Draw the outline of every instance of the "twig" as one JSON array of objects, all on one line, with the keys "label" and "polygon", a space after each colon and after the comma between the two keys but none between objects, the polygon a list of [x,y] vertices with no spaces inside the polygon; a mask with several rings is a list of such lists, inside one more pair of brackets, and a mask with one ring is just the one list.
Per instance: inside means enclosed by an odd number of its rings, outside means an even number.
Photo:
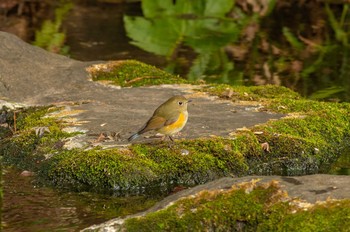
[{"label": "twig", "polygon": [[134,83],[135,82],[145,79],[159,78],[161,77],[155,76],[145,76],[141,77],[138,77],[126,82],[126,84]]}]

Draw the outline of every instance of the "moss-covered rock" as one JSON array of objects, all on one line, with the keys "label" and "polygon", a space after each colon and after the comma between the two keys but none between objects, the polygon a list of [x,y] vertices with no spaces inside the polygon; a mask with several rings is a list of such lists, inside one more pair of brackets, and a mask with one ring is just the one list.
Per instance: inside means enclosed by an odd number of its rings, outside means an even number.
[{"label": "moss-covered rock", "polygon": [[257,101],[262,102],[268,99],[285,99],[296,100],[301,99],[301,96],[297,93],[285,87],[272,85],[256,86],[232,86],[225,84],[208,85],[200,89],[199,90],[221,97],[221,98],[230,99],[234,101],[240,100],[241,101]]},{"label": "moss-covered rock", "polygon": [[[202,139],[187,141],[180,141],[172,144],[162,143],[150,145],[134,144],[128,149],[110,149],[106,150],[98,148],[86,151],[77,150],[65,151],[61,152],[46,162],[49,167],[45,168],[45,175],[51,179],[57,184],[76,186],[82,184],[89,188],[104,189],[110,189],[135,192],[139,192],[150,190],[154,187],[158,189],[169,190],[176,185],[194,185],[207,182],[222,176],[246,173],[248,168],[245,160],[242,154],[235,147],[236,145],[234,140],[221,139],[219,138],[214,140]],[[188,154],[184,155],[185,149]]]},{"label": "moss-covered rock", "polygon": [[[349,219],[350,213],[350,200],[332,200],[312,204],[296,199],[289,198],[287,193],[281,189],[276,181],[261,184],[256,180],[233,186],[230,190],[219,190],[203,191],[185,198],[182,198],[168,206],[160,210],[142,215],[129,216],[129,218],[116,220],[118,223],[109,222],[108,227],[110,231],[204,231],[347,231],[350,225]],[[84,231],[103,231],[104,225],[85,229]]]},{"label": "moss-covered rock", "polygon": [[105,81],[109,81],[109,83],[123,87],[136,86],[134,87],[141,86],[155,85],[166,84],[175,84],[190,83],[190,82],[178,76],[173,75],[157,68],[153,66],[134,60],[126,60],[124,61],[113,61],[106,63],[93,65],[88,68],[87,69],[91,76],[93,80],[98,81],[104,80]]},{"label": "moss-covered rock", "polygon": [[350,176],[350,147],[348,147],[342,151],[340,156],[339,157],[336,162],[332,163],[329,173],[331,174],[346,175]]},{"label": "moss-covered rock", "polygon": [[66,186],[78,189],[113,190],[123,193],[128,192],[136,193],[169,191],[176,185],[194,185],[204,183],[222,176],[257,174],[280,174],[297,175],[324,172],[328,170],[331,163],[335,161],[340,154],[342,149],[348,145],[347,139],[350,135],[350,103],[332,103],[312,101],[300,98],[297,94],[287,89],[273,86],[251,87],[232,87],[224,85],[206,87],[204,90],[216,95],[235,101],[257,101],[263,106],[259,109],[287,113],[287,117],[233,133],[228,137],[201,138],[186,140],[179,140],[174,143],[166,142],[147,144],[134,144],[122,149],[115,148],[109,149],[96,148],[88,150],[80,149],[67,150],[62,148],[63,139],[75,135],[61,131],[67,124],[60,119],[46,116],[53,109],[43,108],[26,110],[17,117],[17,130],[14,137],[4,139],[1,143],[1,150],[4,157],[4,162],[24,168],[38,171],[44,179],[58,186]]},{"label": "moss-covered rock", "polygon": [[30,107],[32,108],[25,109],[18,113],[17,112],[15,127],[13,121],[9,126],[13,134],[12,136],[3,138],[0,143],[1,149],[1,155],[5,164],[15,165],[20,168],[36,171],[40,170],[41,166],[41,161],[45,160],[45,155],[51,152],[56,151],[59,146],[60,141],[65,138],[72,136],[73,134],[67,133],[62,130],[65,125],[66,124],[55,118],[45,116],[51,112],[57,111],[57,108],[45,107]]}]

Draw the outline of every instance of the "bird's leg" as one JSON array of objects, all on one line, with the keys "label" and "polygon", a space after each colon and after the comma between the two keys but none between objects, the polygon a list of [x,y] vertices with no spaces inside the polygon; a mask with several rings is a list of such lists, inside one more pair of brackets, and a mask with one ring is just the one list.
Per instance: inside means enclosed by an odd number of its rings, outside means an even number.
[{"label": "bird's leg", "polygon": [[170,135],[168,136],[171,141],[172,142],[168,143],[168,145],[169,149],[173,149],[173,147],[175,144],[174,140]]}]

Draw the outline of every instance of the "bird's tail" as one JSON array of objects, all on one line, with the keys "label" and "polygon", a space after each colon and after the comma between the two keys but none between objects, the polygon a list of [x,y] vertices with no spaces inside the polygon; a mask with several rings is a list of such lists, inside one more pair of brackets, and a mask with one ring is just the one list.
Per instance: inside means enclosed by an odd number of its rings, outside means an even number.
[{"label": "bird's tail", "polygon": [[141,135],[138,133],[136,133],[134,134],[128,138],[129,143],[130,142],[135,139],[139,137]]}]

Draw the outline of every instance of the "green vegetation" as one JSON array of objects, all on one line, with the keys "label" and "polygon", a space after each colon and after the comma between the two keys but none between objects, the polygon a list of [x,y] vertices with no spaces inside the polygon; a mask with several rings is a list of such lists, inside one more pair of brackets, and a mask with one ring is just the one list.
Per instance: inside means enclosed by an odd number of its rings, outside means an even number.
[{"label": "green vegetation", "polygon": [[43,48],[51,52],[60,54],[67,55],[69,51],[69,47],[65,45],[66,36],[64,32],[61,31],[61,26],[64,19],[67,13],[72,9],[73,5],[71,2],[61,0],[60,5],[55,11],[55,17],[54,21],[50,20],[46,20],[44,21],[40,30],[36,31],[35,36],[35,40],[33,43],[33,45]]},{"label": "green vegetation", "polygon": [[[259,17],[258,13],[251,16],[246,15],[240,8],[234,6],[234,1],[230,0],[214,0],[192,1],[180,0],[175,2],[170,0],[143,0],[142,7],[144,17],[136,17],[124,16],[125,26],[128,36],[134,40],[131,43],[145,50],[165,57],[169,62],[167,69],[169,71],[174,71],[181,48],[185,46],[189,47],[196,53],[196,57],[191,66],[187,75],[189,80],[194,80],[203,79],[203,76],[215,72],[220,76],[222,82],[227,82],[230,71],[232,71],[234,67],[232,62],[230,62],[224,50],[225,46],[238,40],[244,28],[250,23],[256,22]],[[274,5],[274,1],[270,1],[270,7]],[[227,15],[235,15],[236,19]]]},{"label": "green vegetation", "polygon": [[[247,100],[257,101],[264,106],[261,110],[270,110],[283,113],[290,113],[290,115],[277,121],[271,121],[264,125],[259,125],[252,128],[252,132],[257,132],[256,136],[260,143],[268,142],[270,151],[268,156],[262,156],[256,164],[251,166],[253,173],[265,168],[264,174],[268,169],[273,173],[298,175],[308,173],[314,173],[312,170],[316,169],[323,172],[329,169],[329,164],[333,162],[348,145],[346,141],[349,137],[350,133],[350,118],[348,117],[350,110],[350,103],[334,103],[313,101],[304,99],[288,89],[274,86],[246,87],[234,87],[226,85],[215,85],[204,88],[204,90],[215,95],[234,101]],[[280,158],[270,163],[271,156],[279,157]],[[226,95],[231,92],[231,96]],[[322,153],[327,154],[323,156]]]},{"label": "green vegetation", "polygon": [[331,167],[330,172],[331,174],[346,175],[350,175],[350,147],[349,147],[345,149],[337,160],[337,161],[332,164]]},{"label": "green vegetation", "polygon": [[[227,99],[231,99],[233,101],[241,100],[244,101],[255,101],[264,102],[268,105],[267,103],[273,99],[277,99],[277,101],[285,99],[288,99],[294,102],[296,101],[303,98],[297,93],[287,88],[273,85],[257,86],[249,86],[251,87],[243,86],[233,86],[225,84],[214,84],[205,86],[197,90],[200,91],[207,92],[213,95],[219,96],[219,97]],[[294,111],[290,109],[290,110],[285,112],[292,112]],[[300,102],[297,101],[296,105]],[[315,101],[316,105],[318,103]]]},{"label": "green vegetation", "polygon": [[133,87],[151,85],[170,84],[193,83],[186,80],[178,76],[175,76],[159,69],[153,66],[145,64],[141,62],[134,60],[127,60],[123,61],[114,61],[103,64],[99,64],[91,66],[87,69],[91,76],[93,80],[109,80],[112,84],[124,87],[135,86]]},{"label": "green vegetation", "polygon": [[[327,99],[338,98],[350,101],[349,91],[350,85],[348,80],[350,71],[349,58],[350,51],[348,42],[350,35],[347,24],[349,23],[349,4],[343,4],[338,7],[333,7],[327,2],[322,9],[317,9],[327,23],[321,39],[318,34],[318,38],[314,38],[310,35],[311,39],[300,36],[296,36],[297,32],[292,33],[289,28],[283,28],[284,35],[290,44],[292,49],[298,49],[299,52],[294,52],[290,59],[294,59],[303,60],[304,66],[298,74],[303,82],[304,88],[302,93],[306,95],[309,90],[312,89],[311,99]],[[305,49],[311,51],[305,56]],[[302,31],[307,30],[307,27],[301,29]],[[290,33],[285,33],[286,29]]]},{"label": "green vegetation", "polygon": [[272,0],[261,2],[252,1],[212,0],[191,1],[151,0],[144,0],[142,4],[143,17],[124,16],[124,22],[128,37],[132,39],[131,43],[146,51],[154,53],[165,57],[168,61],[167,71],[185,76],[190,80],[204,79],[208,82],[238,84],[273,84],[286,86],[299,91],[303,96],[307,96],[313,99],[327,99],[335,101],[349,101],[350,97],[349,32],[349,3],[312,1],[308,4],[304,4],[300,1],[294,1],[286,4],[282,1]]},{"label": "green vegetation", "polygon": [[4,164],[16,165],[18,167],[22,169],[37,171],[40,167],[41,162],[45,159],[45,155],[55,150],[55,146],[59,146],[60,140],[73,135],[60,130],[63,128],[64,124],[52,117],[43,117],[50,112],[57,110],[57,109],[46,107],[41,107],[39,108],[29,108],[21,112],[16,119],[17,126],[17,130],[12,137],[3,138],[0,142],[1,154]]},{"label": "green vegetation", "polygon": [[[126,150],[111,149],[107,150],[96,149],[85,151],[74,150],[61,152],[48,161],[49,167],[44,169],[48,171],[43,175],[47,176],[57,184],[73,186],[86,187],[98,189],[113,189],[116,191],[134,192],[145,191],[156,189],[161,185],[167,191],[172,189],[175,185],[193,185],[207,182],[221,176],[229,175],[234,173],[238,174],[242,174],[247,171],[247,166],[244,159],[237,146],[232,140],[222,139],[209,140],[205,139],[199,139],[192,141],[182,141],[178,142],[170,149],[168,143],[162,143],[150,145],[135,144]],[[189,151],[190,155],[181,155],[184,149]],[[227,147],[226,151],[223,146]]]},{"label": "green vegetation", "polygon": [[298,200],[287,200],[287,194],[281,190],[277,184],[273,182],[261,185],[256,185],[254,183],[246,183],[226,191],[203,191],[192,197],[181,199],[174,204],[162,210],[148,214],[142,217],[126,219],[123,228],[127,231],[239,231],[347,231],[350,225],[349,219],[350,211],[350,201],[348,200],[329,202],[313,205],[309,208],[303,208],[298,206]]}]

